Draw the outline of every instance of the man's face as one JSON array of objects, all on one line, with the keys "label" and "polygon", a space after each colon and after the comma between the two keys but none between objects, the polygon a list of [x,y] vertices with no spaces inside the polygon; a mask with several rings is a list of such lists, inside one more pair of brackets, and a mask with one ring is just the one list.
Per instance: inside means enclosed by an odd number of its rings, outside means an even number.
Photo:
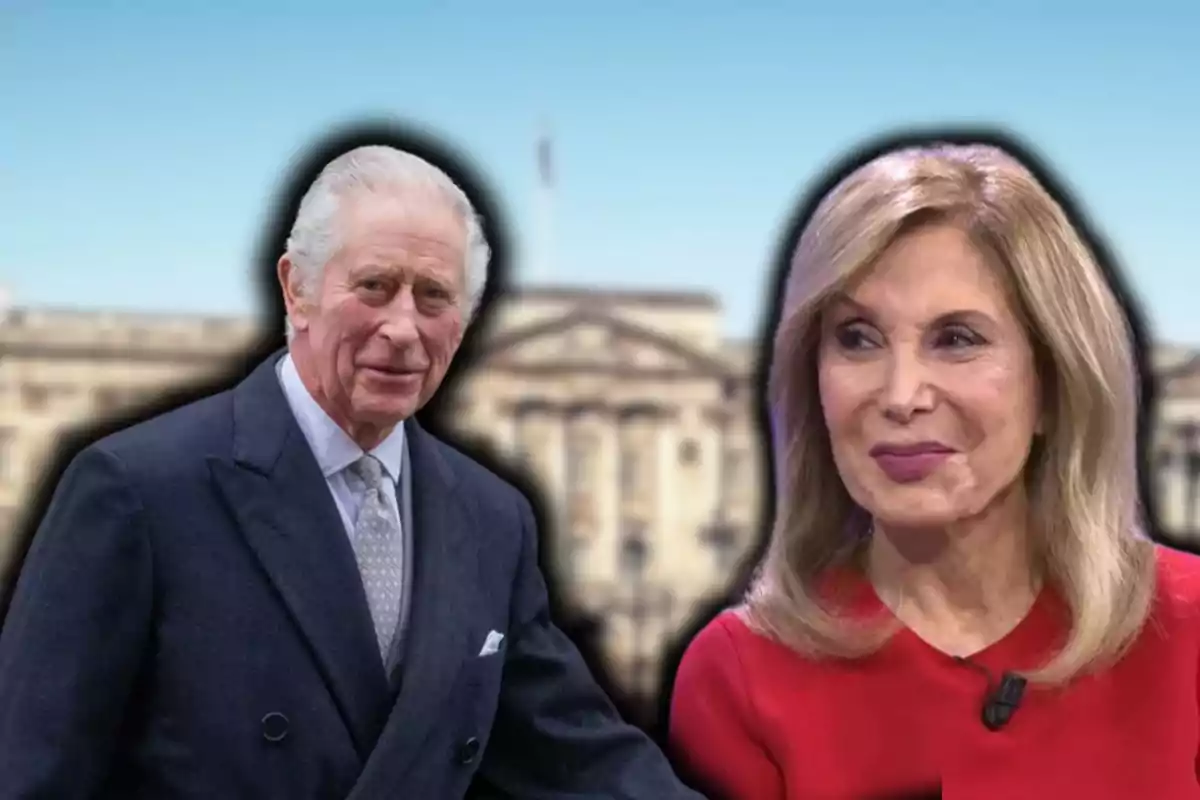
[{"label": "man's face", "polygon": [[280,261],[279,274],[289,315],[296,332],[290,350],[305,383],[326,412],[365,448],[370,448],[396,425],[419,410],[437,390],[463,338],[466,309],[464,270],[467,240],[464,220],[445,198],[435,192],[416,190],[393,196],[365,193],[344,197],[337,225],[341,247],[309,286],[302,286],[302,277],[286,257]]}]

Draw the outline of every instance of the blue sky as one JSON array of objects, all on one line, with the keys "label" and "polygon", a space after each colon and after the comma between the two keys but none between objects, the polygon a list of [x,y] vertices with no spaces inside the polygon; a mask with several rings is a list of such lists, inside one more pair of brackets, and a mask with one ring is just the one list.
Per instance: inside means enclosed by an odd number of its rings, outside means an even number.
[{"label": "blue sky", "polygon": [[1192,238],[1200,164],[1194,143],[1200,139],[1198,16],[1186,3],[1138,2],[1122,13],[1101,2],[843,2],[837,12],[824,3],[676,0],[655,2],[478,2],[279,3],[8,0],[0,5],[0,278],[19,303],[252,313],[257,299],[249,278],[259,225],[291,157],[329,127],[364,115],[393,114],[425,124],[472,154],[503,205],[518,245],[532,237],[535,134],[543,117],[553,124],[559,178],[555,273],[524,278],[572,283],[709,289],[722,299],[733,336],[752,333],[764,302],[768,265],[781,223],[806,185],[828,163],[864,139],[895,128],[946,123],[1001,123],[1037,145],[1073,187],[1122,260],[1163,340],[1200,344],[1199,282]]}]

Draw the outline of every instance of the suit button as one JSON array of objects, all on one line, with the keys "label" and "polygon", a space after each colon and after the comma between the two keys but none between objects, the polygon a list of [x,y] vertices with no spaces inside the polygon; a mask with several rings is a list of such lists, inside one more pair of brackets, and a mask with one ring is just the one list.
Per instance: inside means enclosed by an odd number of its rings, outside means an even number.
[{"label": "suit button", "polygon": [[473,737],[465,741],[458,749],[458,759],[459,763],[464,765],[472,763],[478,754],[480,747],[479,740]]},{"label": "suit button", "polygon": [[283,740],[287,735],[289,728],[289,720],[284,714],[277,712],[271,712],[264,716],[261,721],[262,732],[264,739],[270,742],[278,742]]}]

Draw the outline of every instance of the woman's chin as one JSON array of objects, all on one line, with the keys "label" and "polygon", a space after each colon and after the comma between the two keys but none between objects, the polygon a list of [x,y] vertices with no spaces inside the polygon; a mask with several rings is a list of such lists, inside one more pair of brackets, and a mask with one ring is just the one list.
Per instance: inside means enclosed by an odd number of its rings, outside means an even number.
[{"label": "woman's chin", "polygon": [[882,506],[870,512],[877,526],[897,530],[917,530],[940,529],[950,526],[967,516],[961,509],[941,504],[931,504],[920,507],[906,506],[900,503],[893,506]]}]

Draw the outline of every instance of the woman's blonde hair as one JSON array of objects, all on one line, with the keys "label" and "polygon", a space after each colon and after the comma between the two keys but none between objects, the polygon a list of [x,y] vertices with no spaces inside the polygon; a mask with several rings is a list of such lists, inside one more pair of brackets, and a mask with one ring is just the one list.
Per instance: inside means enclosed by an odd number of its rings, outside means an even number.
[{"label": "woman's blonde hair", "polygon": [[1039,527],[1035,564],[1071,610],[1071,629],[1059,652],[1027,677],[1045,684],[1061,683],[1119,658],[1141,629],[1151,606],[1155,575],[1153,545],[1144,532],[1139,497],[1137,435],[1140,378],[1128,319],[1091,252],[1058,203],[1018,159],[996,146],[940,144],[893,150],[856,169],[824,196],[804,229],[792,255],[770,368],[768,389],[774,435],[777,497],[771,544],[743,607],[747,620],[758,630],[809,656],[857,657],[880,647],[895,626],[857,624],[818,594],[831,570],[857,566],[868,524],[865,513],[850,498],[835,467],[817,393],[816,358],[819,319],[830,296],[863,274],[898,235],[919,224],[942,222],[960,226],[1006,275],[1034,347],[1046,402],[1043,440],[1033,449],[1026,470],[1032,514]]}]

